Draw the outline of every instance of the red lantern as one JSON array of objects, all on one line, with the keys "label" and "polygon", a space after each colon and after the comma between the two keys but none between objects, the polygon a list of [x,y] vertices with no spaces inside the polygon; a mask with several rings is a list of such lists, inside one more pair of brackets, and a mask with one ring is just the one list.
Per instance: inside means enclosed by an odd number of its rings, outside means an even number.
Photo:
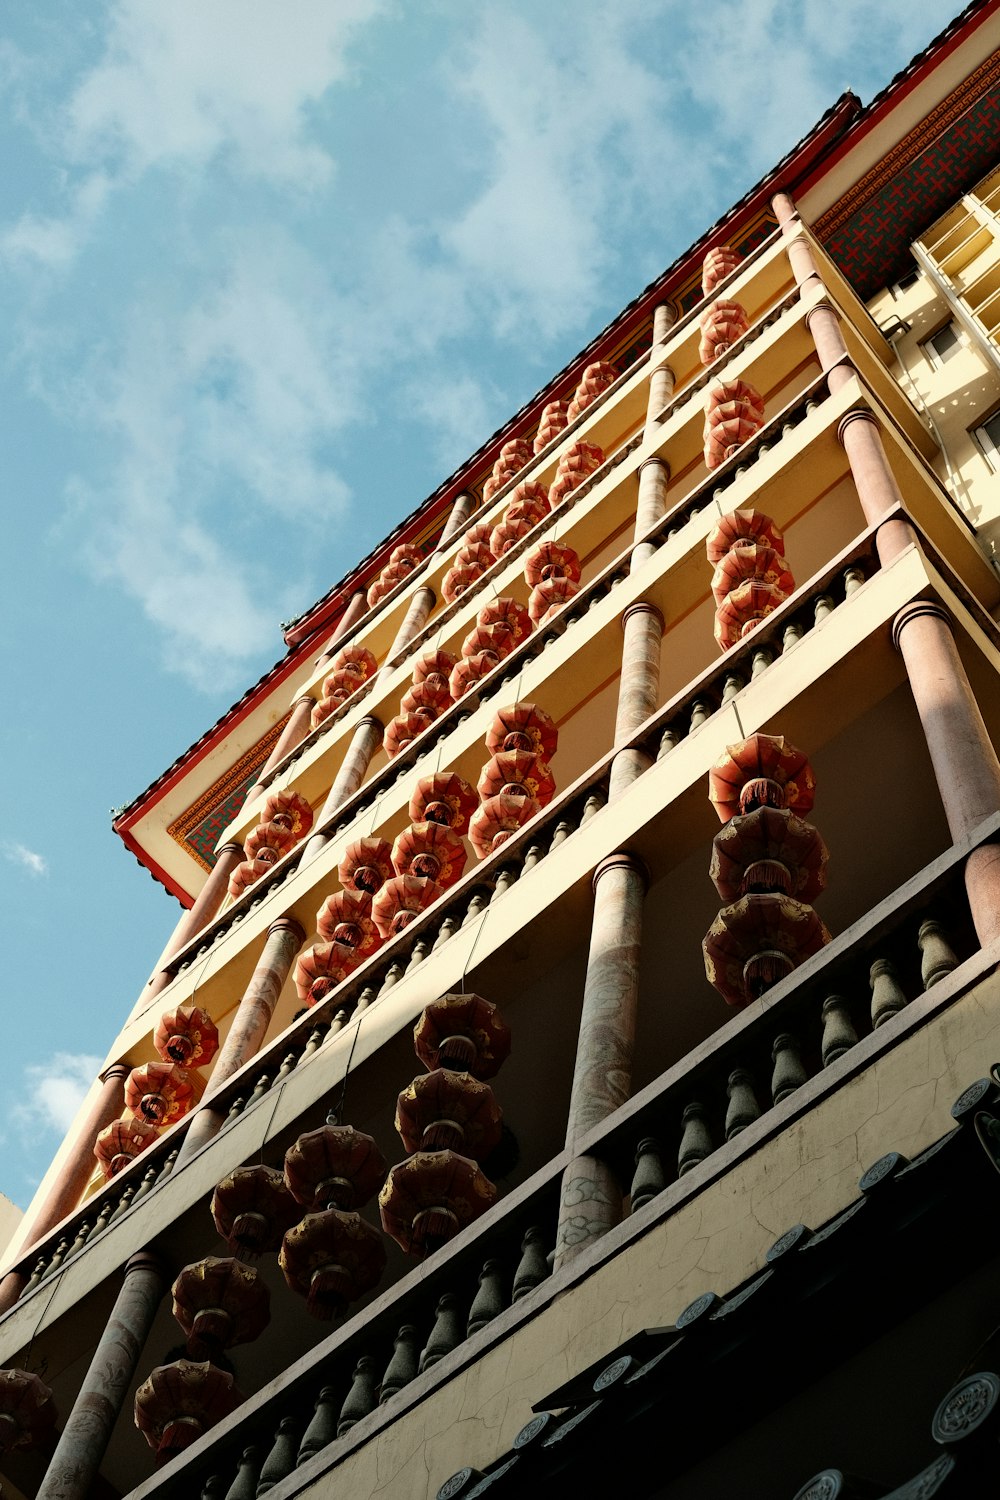
[{"label": "red lantern", "polygon": [[379,1200],[383,1228],[406,1252],[420,1259],[443,1245],[493,1205],[497,1191],[474,1161],[449,1150],[431,1152],[418,1152],[391,1168]]},{"label": "red lantern", "polygon": [[233,1376],[207,1361],[203,1363],[180,1360],[155,1368],[136,1393],[134,1407],[135,1424],[157,1454],[157,1467],[162,1466],[236,1409],[245,1399],[234,1383]]},{"label": "red lantern", "polygon": [[567,412],[567,423],[571,423],[617,380],[618,373],[614,366],[606,361],[597,361],[588,365],[584,370]]},{"label": "red lantern", "polygon": [[418,1077],[398,1096],[395,1125],[408,1152],[450,1149],[477,1161],[485,1159],[500,1141],[502,1130],[502,1114],[490,1086],[466,1072],[438,1069]]},{"label": "red lantern", "polygon": [[34,1374],[20,1369],[0,1368],[0,1453],[42,1446],[53,1434],[56,1420],[56,1412],[51,1390]]},{"label": "red lantern", "polygon": [[173,1314],[185,1335],[187,1355],[193,1360],[212,1359],[219,1351],[255,1340],[270,1322],[270,1292],[255,1269],[234,1258],[207,1257],[183,1268],[172,1286]]},{"label": "red lantern", "polygon": [[780,555],[784,552],[783,535],[770,517],[753,509],[732,511],[720,520],[709,535],[707,541],[707,553],[709,562],[714,566],[720,563],[729,551],[747,545],[762,544],[770,547]]},{"label": "red lantern", "polygon": [[723,902],[732,902],[744,894],[777,891],[811,904],[826,886],[827,849],[817,829],[788,810],[764,805],[745,815],[736,815],[725,823],[713,840],[713,853],[709,873]]},{"label": "red lantern", "polygon": [[447,683],[435,676],[414,684],[404,694],[400,703],[401,715],[417,714],[422,716],[429,715],[427,722],[432,722],[447,708],[451,707],[452,699]]},{"label": "red lantern", "polygon": [[483,801],[501,794],[532,797],[540,806],[546,805],[555,793],[556,785],[550,768],[535,752],[515,750],[499,752],[484,766],[477,789]]},{"label": "red lantern", "polygon": [[492,671],[498,664],[492,653],[481,652],[474,656],[463,656],[456,664],[449,681],[449,690],[453,700],[457,702],[467,692]]},{"label": "red lantern", "polygon": [[389,566],[401,567],[407,571],[412,571],[422,562],[422,551],[416,544],[401,543],[392,549],[389,559]]},{"label": "red lantern", "polygon": [[511,494],[511,501],[508,512],[515,507],[524,507],[526,514],[530,512],[540,519],[550,511],[547,485],[537,480],[523,480],[515,487]]},{"label": "red lantern", "polygon": [[779,736],[757,733],[736,744],[730,745],[709,772],[710,798],[722,823],[740,812],[747,812],[760,805],[788,807],[802,816],[812,808],[816,783],[806,755]]},{"label": "red lantern", "polygon": [[279,1258],[279,1265],[290,1288],[307,1299],[307,1310],[313,1317],[326,1321],[343,1313],[349,1304],[359,1299],[378,1284],[385,1270],[386,1252],[379,1232],[356,1214],[332,1209],[306,1215],[299,1224],[285,1234]]},{"label": "red lantern", "polygon": [[273,860],[258,858],[245,861],[238,865],[230,878],[227,888],[229,896],[235,901],[244,895],[248,889],[273,868]]},{"label": "red lantern", "polygon": [[708,392],[705,405],[704,454],[706,467],[713,470],[730,457],[761,428],[764,420],[764,404],[759,392],[748,382],[742,380],[724,381],[713,382]]},{"label": "red lantern", "polygon": [[497,626],[509,634],[510,649],[513,649],[531,634],[531,623],[526,607],[514,598],[503,597],[493,600],[481,609],[477,618],[478,625],[488,627]]},{"label": "red lantern", "polygon": [[532,530],[537,523],[523,516],[510,518],[505,515],[491,533],[489,546],[493,557],[498,560],[502,558],[521,540]]},{"label": "red lantern", "polygon": [[533,446],[534,453],[538,455],[568,424],[568,414],[569,402],[563,399],[548,402],[543,409]]},{"label": "red lantern", "polygon": [[455,557],[455,566],[470,568],[476,568],[482,571],[492,566],[495,557],[488,542],[478,542],[474,546],[464,545],[460,548]]},{"label": "red lantern", "polygon": [[130,1114],[126,1114],[102,1130],[96,1138],[94,1153],[107,1180],[129,1165],[132,1160],[158,1138],[158,1132],[155,1126]]},{"label": "red lantern", "polygon": [[369,649],[359,644],[350,643],[339,649],[331,662],[333,669],[351,674],[361,684],[377,672],[377,660]]},{"label": "red lantern", "polygon": [[279,822],[263,822],[249,832],[243,845],[249,862],[261,861],[266,864],[275,864],[285,854],[291,850],[296,841],[290,829]]},{"label": "red lantern", "polygon": [[742,255],[728,245],[720,245],[709,251],[703,260],[702,281],[703,296],[709,296],[721,282],[741,265]]},{"label": "red lantern", "polygon": [[429,1071],[443,1067],[469,1072],[474,1078],[485,1079],[494,1077],[510,1052],[511,1034],[497,1007],[482,997],[472,993],[448,993],[426,1005],[414,1029],[414,1047],[419,1059]]},{"label": "red lantern", "polygon": [[703,941],[706,975],[729,1005],[741,1007],[757,998],[830,940],[830,935],[812,907],[784,895],[771,893],[747,895],[721,909]]},{"label": "red lantern", "polygon": [[310,724],[312,729],[316,729],[329,718],[334,715],[347,699],[343,697],[327,696],[315,703],[310,711]]},{"label": "red lantern", "polygon": [[553,541],[544,541],[536,544],[526,555],[524,561],[524,573],[528,585],[533,588],[547,579],[567,579],[577,584],[581,576],[581,567],[578,554],[572,547]]},{"label": "red lantern", "polygon": [[295,791],[276,791],[269,794],[265,801],[261,822],[278,822],[290,828],[296,841],[301,840],[310,831],[313,821],[313,814],[311,806],[305,798]]},{"label": "red lantern", "polygon": [[723,651],[730,649],[760,625],[787,597],[785,591],[771,583],[748,580],[728,593],[716,610],[715,638]]},{"label": "red lantern", "polygon": [[153,1044],[158,1054],[164,1061],[177,1063],[187,1067],[202,1067],[211,1061],[219,1046],[218,1030],[208,1013],[199,1007],[181,1006],[162,1015],[154,1031]]},{"label": "red lantern", "polygon": [[392,874],[391,848],[387,841],[377,837],[366,837],[354,841],[347,846],[338,866],[338,874],[342,886],[373,895]]},{"label": "red lantern", "polygon": [[416,658],[413,668],[413,684],[427,681],[439,683],[447,687],[447,680],[455,663],[455,657],[447,651],[439,649],[426,651]]},{"label": "red lantern", "polygon": [[448,570],[442,582],[442,595],[447,603],[452,603],[471,587],[482,575],[485,569],[479,566],[455,565]]},{"label": "red lantern", "polygon": [[236,1168],[215,1187],[211,1203],[211,1211],[215,1226],[233,1254],[245,1259],[253,1259],[266,1252],[277,1250],[287,1229],[298,1221],[301,1210],[286,1185],[282,1173],[262,1164]]},{"label": "red lantern", "polygon": [[309,947],[299,954],[295,964],[294,979],[297,997],[302,1005],[310,1007],[318,1003],[362,963],[362,958],[355,948],[343,943],[331,941]]},{"label": "red lantern", "polygon": [[732,301],[718,300],[710,305],[700,317],[699,324],[702,335],[699,346],[699,358],[703,365],[710,365],[729,352],[730,347],[748,332],[750,324],[746,311],[741,304]]},{"label": "red lantern", "polygon": [[716,566],[712,581],[712,591],[718,603],[722,602],[728,594],[748,581],[771,585],[779,589],[786,596],[794,591],[795,583],[784,555],[764,543],[748,542],[728,551]]},{"label": "red lantern", "polygon": [[387,939],[397,934],[442,894],[442,887],[433,880],[412,875],[403,875],[387,881],[373,900],[373,918],[383,938]]},{"label": "red lantern", "polygon": [[554,507],[570,492],[581,484],[605,462],[605,456],[603,450],[592,444],[580,442],[574,444],[561,455],[554,481],[549,490],[550,504]]},{"label": "red lantern", "polygon": [[188,1071],[176,1064],[160,1061],[134,1068],[127,1079],[125,1089],[125,1103],[127,1108],[154,1126],[161,1127],[174,1123],[188,1113],[203,1092],[205,1081],[199,1074]]},{"label": "red lantern", "polygon": [[491,520],[486,520],[475,523],[463,534],[462,541],[463,547],[475,548],[481,546],[488,546],[488,540],[494,524]]},{"label": "red lantern", "polygon": [[347,887],[327,897],[317,915],[316,924],[318,936],[326,943],[336,942],[355,950],[360,958],[366,957],[379,946],[379,937],[371,917],[371,897],[366,892]]},{"label": "red lantern", "polygon": [[463,657],[474,657],[484,652],[493,657],[494,665],[506,657],[512,648],[512,639],[511,632],[501,624],[483,625],[479,624],[466,636],[461,648]]},{"label": "red lantern", "polygon": [[397,836],[392,851],[393,864],[398,875],[411,875],[432,879],[444,890],[462,877],[468,854],[461,837],[448,826],[433,822],[421,822],[412,825]]},{"label": "red lantern", "polygon": [[479,859],[485,859],[535,816],[541,805],[531,796],[501,793],[485,801],[470,821],[469,838]]},{"label": "red lantern", "polygon": [[442,772],[419,779],[408,808],[410,820],[415,823],[426,821],[449,826],[461,835],[467,831],[470,817],[478,805],[478,797],[467,781],[454,772]]},{"label": "red lantern", "polygon": [[359,689],[363,681],[358,675],[344,668],[338,668],[330,673],[324,680],[322,686],[322,699],[332,699],[339,704],[347,701]]},{"label": "red lantern", "polygon": [[543,710],[532,703],[522,702],[501,710],[495,716],[485,741],[487,752],[492,755],[508,750],[530,750],[539,754],[547,762],[555,753],[558,742],[558,731],[552,718]]},{"label": "red lantern", "polygon": [[385,1180],[387,1169],[385,1161],[372,1137],[349,1126],[338,1126],[329,1121],[324,1127],[302,1134],[285,1154],[284,1173],[286,1185],[297,1201],[311,1211],[331,1207],[346,1211],[359,1209],[378,1192]]},{"label": "red lantern", "polygon": [[411,712],[401,713],[391,720],[386,728],[384,738],[384,747],[388,758],[393,758],[422,733],[435,721],[437,715],[425,708]]},{"label": "red lantern", "polygon": [[579,586],[567,578],[550,578],[539,584],[533,589],[529,601],[529,613],[535,627],[540,628],[545,621],[578,593]]}]

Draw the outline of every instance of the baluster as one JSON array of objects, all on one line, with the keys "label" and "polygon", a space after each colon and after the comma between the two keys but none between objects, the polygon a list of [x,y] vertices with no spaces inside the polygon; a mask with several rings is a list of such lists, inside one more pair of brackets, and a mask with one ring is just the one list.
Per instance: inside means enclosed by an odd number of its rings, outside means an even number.
[{"label": "baluster", "polygon": [[129,1185],[123,1192],[111,1216],[109,1223],[115,1222],[125,1214],[130,1206],[131,1202],[136,1190],[136,1185]]},{"label": "baluster", "polygon": [[430,948],[428,940],[424,937],[419,937],[414,944],[410,958],[406,968],[406,972],[410,972],[419,966],[421,962],[425,959]]},{"label": "baluster", "polygon": [[298,1432],[298,1423],[295,1418],[289,1416],[281,1420],[276,1431],[273,1445],[262,1467],[256,1490],[257,1497],[267,1492],[295,1469],[299,1443]]},{"label": "baluster", "polygon": [[792,622],[785,628],[782,638],[782,653],[786,652],[792,648],[802,639],[804,632],[802,625]]},{"label": "baluster", "polygon": [[824,1002],[822,1008],[823,1029],[821,1054],[824,1068],[828,1067],[857,1043],[858,1036],[851,1020],[846,1001],[840,995],[831,995]]},{"label": "baluster", "polygon": [[172,1172],[177,1160],[179,1148],[175,1148],[169,1153],[164,1162],[160,1174],[159,1181],[166,1179]]},{"label": "baluster", "polygon": [[223,1475],[211,1475],[206,1480],[200,1492],[200,1500],[224,1500],[226,1481]]},{"label": "baluster", "polygon": [[336,1403],[338,1399],[337,1387],[327,1385],[321,1388],[315,1406],[313,1415],[306,1429],[299,1447],[296,1462],[296,1468],[301,1466],[335,1439],[337,1435],[337,1412]]},{"label": "baluster", "polygon": [[467,1325],[467,1336],[471,1336],[485,1326],[502,1311],[504,1306],[502,1285],[503,1263],[500,1259],[490,1258],[485,1262],[479,1277],[479,1285],[470,1309]]},{"label": "baluster", "polygon": [[865,575],[862,569],[856,565],[849,568],[843,573],[845,597],[850,597],[865,581]]},{"label": "baluster", "polygon": [[279,1085],[295,1068],[299,1060],[299,1055],[293,1051],[287,1054],[282,1063],[275,1077],[275,1085]]},{"label": "baluster", "polygon": [[585,803],[581,821],[581,826],[586,823],[599,811],[604,807],[605,801],[600,795],[595,793],[588,797]]},{"label": "baluster", "polygon": [[712,1154],[714,1148],[708,1126],[706,1113],[702,1104],[693,1101],[686,1105],[682,1113],[682,1135],[678,1155],[678,1175],[683,1176]]},{"label": "baluster", "polygon": [[351,1385],[340,1412],[336,1433],[338,1438],[343,1436],[358,1422],[374,1410],[377,1403],[378,1382],[377,1373],[378,1368],[376,1360],[371,1355],[364,1355],[359,1359],[354,1371]]},{"label": "baluster", "polygon": [[557,823],[550,845],[550,851],[565,841],[572,831],[572,825],[566,820],[562,820]]},{"label": "baluster", "polygon": [[458,929],[461,924],[454,914],[449,914],[442,920],[438,934],[433,944],[434,949],[441,947]]},{"label": "baluster", "polygon": [[[323,1040],[325,1033],[325,1028],[317,1024],[311,1032],[303,1050],[302,1061],[304,1061],[318,1050]],[[341,1011],[336,1014],[342,1017],[345,1013]]]},{"label": "baluster", "polygon": [[79,1225],[77,1234],[69,1249],[67,1258],[70,1258],[78,1252],[86,1244],[91,1232],[91,1226],[89,1221],[85,1219]]},{"label": "baluster", "polygon": [[958,966],[958,959],[947,940],[942,926],[936,919],[927,919],[921,924],[917,940],[922,953],[921,972],[924,989],[928,990]]},{"label": "baluster", "polygon": [[476,891],[470,900],[468,908],[463,921],[463,925],[467,924],[477,918],[483,910],[486,904],[484,896],[480,891]]},{"label": "baluster", "polygon": [[494,889],[490,898],[491,902],[500,898],[515,882],[519,873],[514,866],[508,865],[501,868],[498,873]]},{"label": "baluster", "polygon": [[141,1183],[138,1188],[133,1201],[136,1202],[143,1198],[150,1191],[157,1181],[158,1173],[158,1168],[155,1166],[151,1166],[144,1175]]},{"label": "baluster", "polygon": [[66,1256],[69,1244],[68,1238],[62,1237],[58,1242],[54,1253],[43,1275],[43,1279],[47,1279],[51,1275],[60,1267]]},{"label": "baluster", "polygon": [[404,971],[403,966],[398,961],[391,964],[386,973],[383,979],[381,988],[379,992],[380,996],[397,983],[402,978]]},{"label": "baluster", "polygon": [[34,1289],[40,1282],[45,1271],[47,1263],[44,1256],[38,1258],[35,1264],[31,1275],[26,1283],[23,1291],[21,1294],[22,1297]]},{"label": "baluster", "polygon": [[257,1481],[260,1463],[260,1450],[255,1446],[251,1446],[243,1451],[234,1480],[226,1494],[225,1500],[255,1500]]},{"label": "baluster", "polygon": [[742,676],[736,672],[729,672],[724,680],[722,695],[722,702],[728,702],[740,692],[746,684]]},{"label": "baluster", "polygon": [[265,1072],[260,1075],[251,1094],[249,1102],[251,1106],[264,1096],[268,1091],[271,1085],[271,1080],[269,1075]]},{"label": "baluster", "polygon": [[542,1230],[538,1227],[531,1227],[526,1231],[521,1244],[522,1254],[514,1278],[512,1293],[512,1304],[528,1294],[544,1281],[550,1272],[544,1246],[545,1242]]},{"label": "baluster", "polygon": [[814,601],[813,609],[814,623],[819,626],[835,609],[835,602],[829,594],[824,594],[817,597]]},{"label": "baluster", "polygon": [[95,1236],[101,1233],[108,1226],[113,1209],[113,1204],[110,1200],[106,1200],[101,1206],[99,1213],[94,1225],[93,1234]]},{"label": "baluster", "polygon": [[707,699],[699,698],[692,703],[691,709],[690,732],[694,731],[707,721],[713,711]]},{"label": "baluster", "polygon": [[772,1051],[773,1069],[771,1083],[772,1104],[777,1105],[807,1081],[807,1074],[801,1060],[798,1038],[788,1033],[782,1033],[775,1040]]},{"label": "baluster", "polygon": [[237,1096],[233,1101],[225,1120],[224,1125],[228,1125],[241,1115],[246,1106],[246,1099],[242,1096]]},{"label": "baluster", "polygon": [[460,1301],[456,1293],[445,1293],[439,1298],[435,1311],[435,1322],[420,1358],[419,1369],[421,1373],[435,1364],[464,1340],[465,1333],[459,1311]]},{"label": "baluster", "polygon": [[368,1008],[377,998],[377,990],[372,986],[366,986],[361,992],[358,998],[357,1003],[353,1010],[355,1014]]},{"label": "baluster", "polygon": [[756,1098],[752,1076],[746,1069],[737,1068],[730,1074],[727,1085],[728,1105],[725,1124],[725,1135],[728,1142],[759,1118],[761,1112]]},{"label": "baluster", "polygon": [[535,868],[542,858],[542,848],[537,844],[532,844],[528,849],[524,861],[522,871],[522,875]]},{"label": "baluster", "polygon": [[394,1342],[394,1350],[382,1381],[379,1404],[383,1404],[407,1385],[417,1375],[419,1358],[418,1341],[418,1331],[413,1324],[405,1324],[400,1329]]},{"label": "baluster", "polygon": [[907,1002],[906,997],[901,987],[895,967],[889,960],[876,960],[870,967],[870,984],[872,992],[871,1011],[872,1026],[876,1029],[901,1010]]},{"label": "baluster", "polygon": [[772,648],[768,646],[763,646],[753,653],[751,671],[751,680],[756,679],[772,664],[775,658],[775,654]]},{"label": "baluster", "polygon": [[636,1212],[663,1190],[666,1184],[659,1143],[655,1138],[647,1137],[639,1142],[635,1156],[635,1169],[630,1189],[631,1211]]},{"label": "baluster", "polygon": [[671,728],[666,728],[661,736],[659,748],[657,754],[657,760],[663,759],[680,742],[681,736],[677,731]]}]

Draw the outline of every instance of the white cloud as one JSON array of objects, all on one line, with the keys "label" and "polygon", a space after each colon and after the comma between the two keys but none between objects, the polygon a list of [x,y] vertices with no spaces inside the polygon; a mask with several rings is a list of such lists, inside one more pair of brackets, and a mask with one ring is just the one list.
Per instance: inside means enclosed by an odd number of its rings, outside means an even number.
[{"label": "white cloud", "polygon": [[5,859],[24,868],[33,876],[42,876],[48,873],[48,862],[43,856],[17,841],[7,840],[0,844],[0,851]]},{"label": "white cloud", "polygon": [[63,215],[43,216],[27,211],[13,224],[0,232],[0,257],[10,262],[30,265],[34,263],[53,271],[65,270],[73,263],[89,238],[107,200],[110,182],[104,173],[98,171],[86,177],[72,192],[69,208]]},{"label": "white cloud", "polygon": [[101,1058],[90,1055],[58,1052],[44,1061],[25,1065],[21,1100],[10,1112],[23,1129],[39,1130],[62,1135],[68,1130],[101,1065]]}]

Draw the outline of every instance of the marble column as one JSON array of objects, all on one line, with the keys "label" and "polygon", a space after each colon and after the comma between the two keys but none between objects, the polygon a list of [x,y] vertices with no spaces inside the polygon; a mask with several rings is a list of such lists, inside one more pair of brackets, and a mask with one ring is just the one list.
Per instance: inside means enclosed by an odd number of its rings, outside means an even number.
[{"label": "marble column", "polygon": [[[371,761],[382,744],[384,725],[377,717],[370,715],[362,719],[357,726],[340,768],[316,820],[318,825],[322,825],[358,790],[364,779]],[[304,858],[311,859],[328,843],[330,835],[321,829],[311,836],[307,845]]]},{"label": "marble column", "polygon": [[[647,881],[646,871],[637,857],[621,851],[603,860],[594,873],[594,911],[567,1129],[568,1148],[629,1099],[637,1005],[643,903]],[[621,1192],[611,1168],[593,1156],[578,1156],[564,1172],[555,1255],[556,1269],[617,1224],[621,1214]]]},{"label": "marble column", "polygon": [[180,918],[161,956],[159,967],[150,978],[139,999],[136,1010],[144,1007],[174,979],[174,971],[166,966],[171,958],[179,952],[206,926],[214,919],[226,894],[229,880],[234,870],[246,858],[242,844],[232,841],[222,846],[217,852],[215,863],[193,904]]},{"label": "marble column", "polygon": [[[948,613],[935,601],[919,600],[904,607],[893,622],[893,639],[904,661],[952,839],[957,842],[971,834],[979,823],[1000,810],[1000,765],[959,654]],[[1000,846],[988,843],[971,852],[964,871],[971,912],[979,939],[984,946],[1000,937]]]},{"label": "marble column", "polygon": [[664,621],[657,608],[645,600],[629,606],[622,617],[623,639],[622,665],[615,728],[615,746],[620,747],[611,765],[609,784],[609,801],[613,801],[652,764],[655,758],[642,748],[629,746],[628,742],[640,726],[655,710],[658,704],[661,650]]},{"label": "marble column", "polygon": [[638,541],[666,514],[668,502],[667,495],[670,472],[667,462],[658,456],[646,459],[640,466],[638,473],[638,492],[634,536],[636,540],[630,557],[630,573],[634,573],[655,554],[660,544],[656,541]]},{"label": "marble column", "polygon": [[92,1488],[132,1381],[169,1278],[160,1258],[146,1250],[133,1255],[126,1264],[123,1283],[76,1399],[64,1425],[37,1495],[37,1500],[85,1500],[94,1492]]},{"label": "marble column", "polygon": [[453,503],[451,511],[435,550],[440,552],[458,535],[466,529],[477,506],[476,498],[470,491],[461,491]]},{"label": "marble column", "polygon": [[[647,433],[656,426],[656,420],[672,396],[675,384],[674,372],[668,365],[654,369],[650,377],[647,405],[646,427]],[[671,304],[659,304],[654,308],[652,349],[651,358],[655,358],[658,347],[665,342],[670,329],[676,321],[676,311]]]},{"label": "marble column", "polygon": [[380,675],[384,674],[404,653],[410,642],[421,632],[429,617],[436,601],[436,594],[430,586],[425,584],[420,586],[414,593],[407,611],[387,654]]},{"label": "marble column", "polygon": [[224,1112],[211,1109],[211,1098],[227,1080],[257,1054],[263,1044],[280,994],[306,933],[294,918],[282,917],[269,926],[261,957],[241,1000],[231,1027],[216,1059],[202,1104],[195,1114],[179,1149],[178,1166],[190,1157],[218,1132],[223,1122]]}]

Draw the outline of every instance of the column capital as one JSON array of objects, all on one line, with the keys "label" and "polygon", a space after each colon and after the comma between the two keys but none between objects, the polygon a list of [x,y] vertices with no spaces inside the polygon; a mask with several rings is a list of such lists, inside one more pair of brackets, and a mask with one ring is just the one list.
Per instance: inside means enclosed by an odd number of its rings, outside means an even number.
[{"label": "column capital", "polygon": [[155,1274],[165,1282],[169,1276],[169,1269],[163,1257],[155,1251],[147,1248],[136,1252],[129,1258],[124,1267],[124,1278],[135,1272],[141,1272]]},{"label": "column capital", "polygon": [[642,471],[648,467],[655,466],[662,470],[668,479],[671,473],[668,462],[662,457],[658,455],[652,455],[641,462],[637,469],[637,475],[641,475]]},{"label": "column capital", "polygon": [[838,441],[844,446],[844,434],[846,430],[853,422],[862,421],[878,430],[879,424],[877,417],[868,407],[859,406],[851,409],[842,417],[838,423],[836,431]]},{"label": "column capital", "polygon": [[225,855],[234,854],[239,856],[241,860],[245,857],[245,852],[243,844],[236,840],[229,840],[216,851],[216,865]]},{"label": "column capital", "polygon": [[592,878],[592,890],[596,891],[600,879],[607,873],[613,870],[628,870],[638,875],[643,883],[644,892],[648,889],[650,882],[649,872],[644,862],[636,855],[629,851],[618,851],[606,857],[596,866]]},{"label": "column capital", "polygon": [[950,633],[952,629],[952,618],[946,610],[938,601],[921,599],[908,604],[902,608],[894,618],[892,626],[892,641],[898,651],[900,647],[900,638],[905,627],[915,619],[923,617],[935,618],[944,622]]},{"label": "column capital", "polygon": [[[815,303],[806,311],[804,319],[806,326],[810,328],[811,323],[817,314],[830,314],[840,323],[841,316],[837,308],[828,300],[820,300]],[[825,292],[826,287],[818,270],[814,270],[806,280],[815,280],[818,286]],[[805,285],[804,281],[800,286],[800,292]]]},{"label": "column capital", "polygon": [[111,1065],[98,1075],[101,1082],[106,1083],[118,1080],[124,1081],[130,1074],[131,1068],[129,1064],[119,1061]]},{"label": "column capital", "polygon": [[293,917],[286,915],[275,920],[267,927],[267,936],[288,932],[301,944],[305,938],[305,931],[300,923]]},{"label": "column capital", "polygon": [[622,629],[624,630],[628,620],[634,616],[645,614],[652,616],[657,620],[662,634],[665,628],[665,622],[662,613],[656,605],[648,600],[637,601],[626,608],[621,618]]}]

